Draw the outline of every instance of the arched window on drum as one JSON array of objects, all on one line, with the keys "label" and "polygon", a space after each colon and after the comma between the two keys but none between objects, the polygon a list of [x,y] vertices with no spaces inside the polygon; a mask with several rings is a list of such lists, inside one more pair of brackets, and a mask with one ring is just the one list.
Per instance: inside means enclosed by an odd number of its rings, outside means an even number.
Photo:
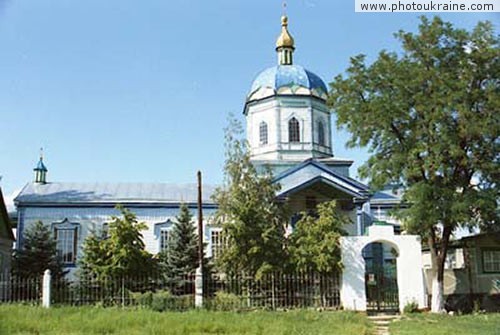
[{"label": "arched window on drum", "polygon": [[318,121],[317,125],[318,143],[318,144],[322,146],[326,146],[325,135],[324,123],[322,121]]},{"label": "arched window on drum", "polygon": [[268,127],[266,122],[262,121],[259,126],[259,141],[260,145],[264,145],[268,144]]},{"label": "arched window on drum", "polygon": [[289,120],[288,124],[289,142],[300,142],[300,126],[298,120],[294,117]]}]

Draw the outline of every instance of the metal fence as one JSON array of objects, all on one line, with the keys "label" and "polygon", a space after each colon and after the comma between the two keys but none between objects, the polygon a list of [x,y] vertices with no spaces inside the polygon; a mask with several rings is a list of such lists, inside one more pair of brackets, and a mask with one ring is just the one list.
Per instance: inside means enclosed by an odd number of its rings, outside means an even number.
[{"label": "metal fence", "polygon": [[[274,273],[265,275],[258,279],[244,275],[230,276],[212,274],[203,277],[203,306],[208,309],[222,310],[281,309],[304,308],[312,307],[316,308],[335,309],[340,307],[339,276],[326,275],[310,272],[290,274]],[[76,277],[72,280],[65,278],[56,279],[52,278],[50,284],[50,305],[90,305],[113,306],[135,306],[149,308],[160,311],[167,310],[187,310],[195,307],[195,274],[190,274],[167,279],[163,276],[111,277]],[[0,277],[0,302],[25,302],[39,305],[42,295],[42,278],[21,278],[10,276]]]},{"label": "metal fence", "polygon": [[265,275],[259,279],[239,275],[231,277],[214,275],[205,282],[205,307],[219,309],[254,309],[258,308],[273,309],[310,308],[309,307],[332,309],[340,308],[340,292],[339,275],[327,275],[310,272],[300,272],[291,274],[273,273]]},{"label": "metal fence", "polygon": [[0,274],[0,302],[9,302],[13,303],[18,302],[34,304],[40,304],[42,293],[42,277],[31,277],[27,278],[8,275]]}]

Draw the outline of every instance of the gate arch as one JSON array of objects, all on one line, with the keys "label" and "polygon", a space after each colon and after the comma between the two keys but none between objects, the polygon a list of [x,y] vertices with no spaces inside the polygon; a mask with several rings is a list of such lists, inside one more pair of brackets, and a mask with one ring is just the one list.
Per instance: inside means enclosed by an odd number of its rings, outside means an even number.
[{"label": "gate arch", "polygon": [[397,255],[395,262],[396,268],[396,273],[395,278],[398,286],[397,307],[401,311],[408,302],[416,302],[420,308],[425,308],[425,292],[422,265],[421,246],[419,236],[411,235],[394,235],[393,226],[369,226],[367,236],[352,236],[342,237],[340,242],[342,254],[342,260],[344,267],[342,275],[341,298],[342,305],[346,309],[362,311],[366,311],[368,306],[367,299],[365,271],[366,267],[365,260],[362,254],[362,250],[368,245],[372,243],[383,243],[388,245],[396,251]]}]

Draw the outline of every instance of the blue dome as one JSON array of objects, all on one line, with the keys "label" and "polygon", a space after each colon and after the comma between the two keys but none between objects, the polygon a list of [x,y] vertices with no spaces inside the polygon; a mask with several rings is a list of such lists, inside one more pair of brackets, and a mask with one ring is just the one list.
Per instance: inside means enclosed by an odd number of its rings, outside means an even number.
[{"label": "blue dome", "polygon": [[311,95],[326,99],[327,89],[325,84],[321,78],[315,74],[305,69],[299,65],[277,65],[263,71],[257,76],[252,85],[250,92],[247,97],[247,101],[259,99],[272,95],[281,94]]}]

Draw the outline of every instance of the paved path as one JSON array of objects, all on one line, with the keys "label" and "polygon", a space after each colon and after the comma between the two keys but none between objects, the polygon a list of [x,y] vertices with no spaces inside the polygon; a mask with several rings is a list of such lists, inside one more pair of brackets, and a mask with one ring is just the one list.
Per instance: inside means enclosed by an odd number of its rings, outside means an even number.
[{"label": "paved path", "polygon": [[390,335],[389,328],[389,324],[393,321],[398,319],[401,317],[398,315],[373,315],[375,316],[370,316],[368,317],[371,322],[375,325],[375,335]]}]

